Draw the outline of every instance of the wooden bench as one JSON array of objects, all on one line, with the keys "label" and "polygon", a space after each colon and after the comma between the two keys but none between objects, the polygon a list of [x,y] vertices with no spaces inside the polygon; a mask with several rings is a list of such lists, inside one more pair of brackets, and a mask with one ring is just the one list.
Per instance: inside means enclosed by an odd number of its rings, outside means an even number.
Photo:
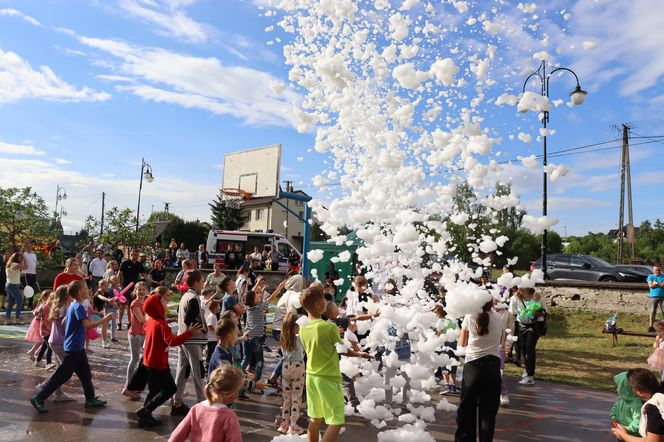
[{"label": "wooden bench", "polygon": [[637,332],[625,331],[621,329],[618,330],[614,333],[609,332],[602,328],[602,333],[612,335],[613,339],[613,346],[617,345],[618,339],[618,335],[631,336],[643,337],[647,337],[652,339],[657,336],[657,332]]}]

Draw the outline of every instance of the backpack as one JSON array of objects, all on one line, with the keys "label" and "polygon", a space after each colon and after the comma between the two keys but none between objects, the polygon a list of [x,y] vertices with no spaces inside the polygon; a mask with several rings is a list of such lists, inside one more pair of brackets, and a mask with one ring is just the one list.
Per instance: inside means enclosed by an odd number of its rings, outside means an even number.
[{"label": "backpack", "polygon": [[616,334],[619,330],[617,326],[617,314],[616,316],[615,314],[605,321],[604,326],[604,331],[607,333]]}]

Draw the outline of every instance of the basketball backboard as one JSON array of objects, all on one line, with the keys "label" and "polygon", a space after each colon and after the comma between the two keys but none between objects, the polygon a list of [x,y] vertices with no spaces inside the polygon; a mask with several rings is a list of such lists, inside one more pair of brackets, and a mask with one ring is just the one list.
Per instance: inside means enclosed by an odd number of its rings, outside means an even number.
[{"label": "basketball backboard", "polygon": [[281,144],[277,144],[269,146],[230,153],[224,155],[224,163],[222,188],[238,188],[251,193],[253,197],[274,197],[278,195],[280,172]]}]

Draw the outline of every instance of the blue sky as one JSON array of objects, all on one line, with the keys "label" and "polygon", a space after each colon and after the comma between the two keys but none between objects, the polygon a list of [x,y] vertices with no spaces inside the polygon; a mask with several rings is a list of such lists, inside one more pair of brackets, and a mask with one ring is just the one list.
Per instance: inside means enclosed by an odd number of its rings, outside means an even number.
[{"label": "blue sky", "polygon": [[[69,215],[62,220],[67,231],[77,231],[88,214],[99,215],[102,190],[108,194],[107,204],[135,208],[141,157],[151,163],[156,181],[144,184],[141,211],[144,215],[170,201],[172,211],[188,219],[209,220],[208,202],[214,198],[221,182],[223,153],[275,143],[283,144],[281,180],[290,179],[312,195],[319,194],[310,179],[322,169],[324,158],[312,151],[314,133],[297,133],[289,113],[299,91],[289,88],[277,95],[270,86],[280,82],[287,83],[287,68],[274,34],[264,32],[276,20],[265,16],[264,1],[212,0],[134,0],[102,1],[62,0],[16,1],[0,0],[0,186],[33,186],[52,208],[58,183],[65,188],[69,197],[64,203]],[[585,105],[571,109],[561,106],[551,112],[551,126],[557,133],[549,139],[550,152],[620,137],[608,126],[623,122],[633,122],[635,135],[664,135],[662,108],[664,104],[664,52],[659,35],[664,23],[664,13],[656,0],[618,1],[547,1],[549,9],[537,12],[552,19],[550,25],[565,29],[565,38],[550,30],[550,47],[565,45],[568,49],[555,60],[576,70],[589,93]],[[561,219],[555,230],[572,234],[608,230],[617,224],[619,187],[619,149],[556,158],[573,172],[550,185],[549,213]],[[662,216],[664,142],[636,146],[631,150],[635,221]],[[539,125],[534,114],[518,115],[513,108],[499,108],[487,101],[491,127],[504,138],[499,159],[541,153],[541,145],[535,139]],[[525,207],[534,215],[540,211],[541,171],[507,168],[504,174],[511,177]],[[494,96],[520,90],[523,76],[496,77],[498,84],[489,92]],[[552,99],[565,99],[575,83],[569,77],[552,79]],[[524,143],[515,138],[519,132],[532,134],[533,142]],[[584,40],[598,43],[592,51],[581,47]],[[522,50],[539,50],[524,43]],[[633,144],[651,140],[634,138]],[[565,21],[561,10],[571,13]]]}]

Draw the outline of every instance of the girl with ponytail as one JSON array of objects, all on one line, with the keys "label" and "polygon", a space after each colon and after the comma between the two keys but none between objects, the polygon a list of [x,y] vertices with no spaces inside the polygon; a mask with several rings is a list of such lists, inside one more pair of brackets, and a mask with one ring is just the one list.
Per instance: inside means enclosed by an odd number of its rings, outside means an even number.
[{"label": "girl with ponytail", "polygon": [[462,323],[459,341],[459,347],[466,347],[466,353],[460,401],[457,413],[457,422],[456,441],[476,441],[477,423],[479,410],[479,441],[489,441],[493,440],[497,412],[499,407],[501,384],[499,349],[503,332],[502,322],[498,314],[492,311],[493,299],[489,298],[479,313],[472,315],[466,315]]}]

